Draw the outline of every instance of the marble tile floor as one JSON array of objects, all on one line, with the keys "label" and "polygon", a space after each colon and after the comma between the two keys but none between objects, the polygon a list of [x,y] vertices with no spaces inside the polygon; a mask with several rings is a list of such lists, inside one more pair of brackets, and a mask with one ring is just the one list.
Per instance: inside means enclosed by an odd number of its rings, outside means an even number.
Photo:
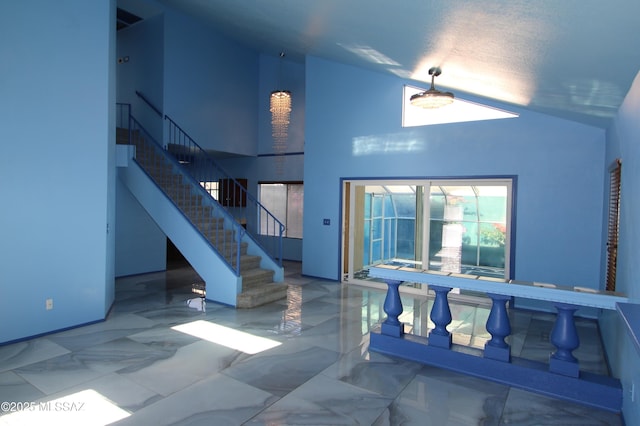
[{"label": "marble tile floor", "polygon": [[[619,415],[545,397],[517,389],[368,351],[368,332],[383,320],[383,291],[301,276],[299,263],[288,262],[285,267],[289,293],[287,299],[250,310],[238,310],[209,302],[205,312],[186,306],[186,300],[194,297],[202,287],[199,277],[188,267],[116,280],[116,301],[107,321],[0,347],[0,401],[14,402],[0,411],[0,425],[26,424],[137,425],[596,425],[621,425]],[[541,361],[547,358],[551,348],[548,342],[551,315],[512,310],[512,354]],[[452,302],[454,342],[481,347],[489,336],[483,326],[489,313],[486,306]],[[596,324],[586,320],[577,322],[582,345],[575,353],[584,369],[607,374]],[[403,297],[404,312],[402,319],[408,332],[424,335],[432,325],[428,320],[432,298]]]}]

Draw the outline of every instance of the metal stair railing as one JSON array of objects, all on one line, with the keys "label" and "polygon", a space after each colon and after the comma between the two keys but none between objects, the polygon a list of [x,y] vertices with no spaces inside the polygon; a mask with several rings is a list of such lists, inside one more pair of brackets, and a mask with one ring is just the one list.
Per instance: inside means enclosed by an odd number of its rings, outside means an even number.
[{"label": "metal stair railing", "polygon": [[127,103],[116,103],[116,128],[127,129],[129,128],[129,117],[131,113],[131,104]]},{"label": "metal stair railing", "polygon": [[203,187],[180,164],[178,160],[164,149],[134,117],[130,115],[129,122],[129,135],[130,144],[136,147],[135,160],[150,178],[154,180],[175,206],[179,208],[192,224],[206,239],[212,248],[234,272],[236,276],[240,276],[240,263],[242,248],[242,238],[246,231],[225,208],[215,201]]},{"label": "metal stair railing", "polygon": [[282,266],[283,237],[285,226],[248,191],[246,187],[224,170],[207,151],[202,148],[176,123],[165,114],[165,137],[167,141],[165,148],[191,177],[202,186],[207,186],[209,197],[224,208],[246,229],[248,234],[278,265]]}]

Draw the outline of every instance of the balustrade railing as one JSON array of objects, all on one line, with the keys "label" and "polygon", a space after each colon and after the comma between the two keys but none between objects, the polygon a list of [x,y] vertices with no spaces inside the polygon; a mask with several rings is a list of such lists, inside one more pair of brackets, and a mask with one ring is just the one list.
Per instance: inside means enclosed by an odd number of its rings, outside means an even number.
[{"label": "balustrade railing", "polygon": [[[622,392],[619,380],[606,376],[580,371],[579,360],[572,354],[579,346],[579,339],[573,313],[583,307],[616,310],[617,304],[626,302],[627,298],[619,293],[600,292],[580,287],[563,287],[545,283],[534,283],[424,270],[397,266],[381,265],[370,269],[369,277],[384,279],[388,287],[384,308],[387,318],[381,325],[380,331],[371,333],[370,349],[416,361],[441,367],[587,405],[618,412],[622,405]],[[511,332],[507,303],[513,296],[552,302],[557,311],[555,324],[550,334],[550,340],[556,349],[549,357],[548,365],[513,357],[507,340]],[[485,328],[491,336],[480,353],[468,348],[461,350],[452,346],[452,336],[446,327],[453,321],[447,295],[454,288],[485,293],[493,302]],[[399,287],[404,282],[427,284],[435,295],[430,317],[435,326],[426,337],[404,335],[404,326],[399,319],[403,311]]]},{"label": "balustrade railing", "polygon": [[163,115],[161,111],[142,93],[136,90],[135,93],[143,102],[145,104],[156,114],[157,114],[161,119]]},{"label": "balustrade railing", "polygon": [[249,192],[246,187],[246,182],[241,182],[222,169],[211,155],[197,144],[183,129],[169,117],[165,116],[165,131],[166,149],[180,164],[183,169],[197,182],[206,189],[207,194],[214,199],[230,213],[238,223],[242,225],[252,237],[278,265],[282,267],[282,245],[284,230],[284,225]]},{"label": "balustrade railing", "polygon": [[230,215],[228,211],[215,201],[203,187],[188,173],[184,169],[176,158],[165,151],[134,117],[130,115],[130,143],[136,147],[135,160],[142,168],[158,185],[191,222],[194,227],[205,236],[211,246],[239,277],[242,238],[246,230]]}]

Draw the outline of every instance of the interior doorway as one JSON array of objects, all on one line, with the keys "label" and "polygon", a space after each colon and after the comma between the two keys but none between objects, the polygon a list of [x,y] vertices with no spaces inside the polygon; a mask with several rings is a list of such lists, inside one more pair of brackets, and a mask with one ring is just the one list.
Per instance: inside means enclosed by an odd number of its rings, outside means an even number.
[{"label": "interior doorway", "polygon": [[167,248],[166,246],[166,263],[167,269],[176,269],[184,267],[190,264],[187,260],[171,240],[168,236],[166,239]]}]

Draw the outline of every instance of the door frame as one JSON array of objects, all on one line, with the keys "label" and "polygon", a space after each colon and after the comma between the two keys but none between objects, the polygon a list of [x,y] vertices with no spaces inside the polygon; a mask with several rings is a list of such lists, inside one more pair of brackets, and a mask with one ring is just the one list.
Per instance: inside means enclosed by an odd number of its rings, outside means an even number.
[{"label": "door frame", "polygon": [[[430,189],[434,182],[443,185],[462,185],[469,184],[469,181],[478,181],[488,185],[493,184],[504,184],[508,185],[507,206],[507,230],[505,250],[505,278],[513,278],[515,269],[514,265],[515,253],[515,235],[516,213],[515,208],[517,181],[517,176],[476,176],[472,177],[402,178],[340,178],[341,216],[341,238],[340,277],[341,282],[382,288],[386,290],[386,284],[372,281],[359,280],[353,276],[354,270],[354,257],[356,230],[356,195],[358,186],[379,185],[404,185],[425,186],[422,214],[423,228],[422,251],[422,262],[428,262],[429,252],[428,248],[429,240],[429,228],[428,224],[430,207],[426,189]],[[424,294],[424,290],[417,288],[418,292]],[[418,208],[415,214],[419,214]]]}]

